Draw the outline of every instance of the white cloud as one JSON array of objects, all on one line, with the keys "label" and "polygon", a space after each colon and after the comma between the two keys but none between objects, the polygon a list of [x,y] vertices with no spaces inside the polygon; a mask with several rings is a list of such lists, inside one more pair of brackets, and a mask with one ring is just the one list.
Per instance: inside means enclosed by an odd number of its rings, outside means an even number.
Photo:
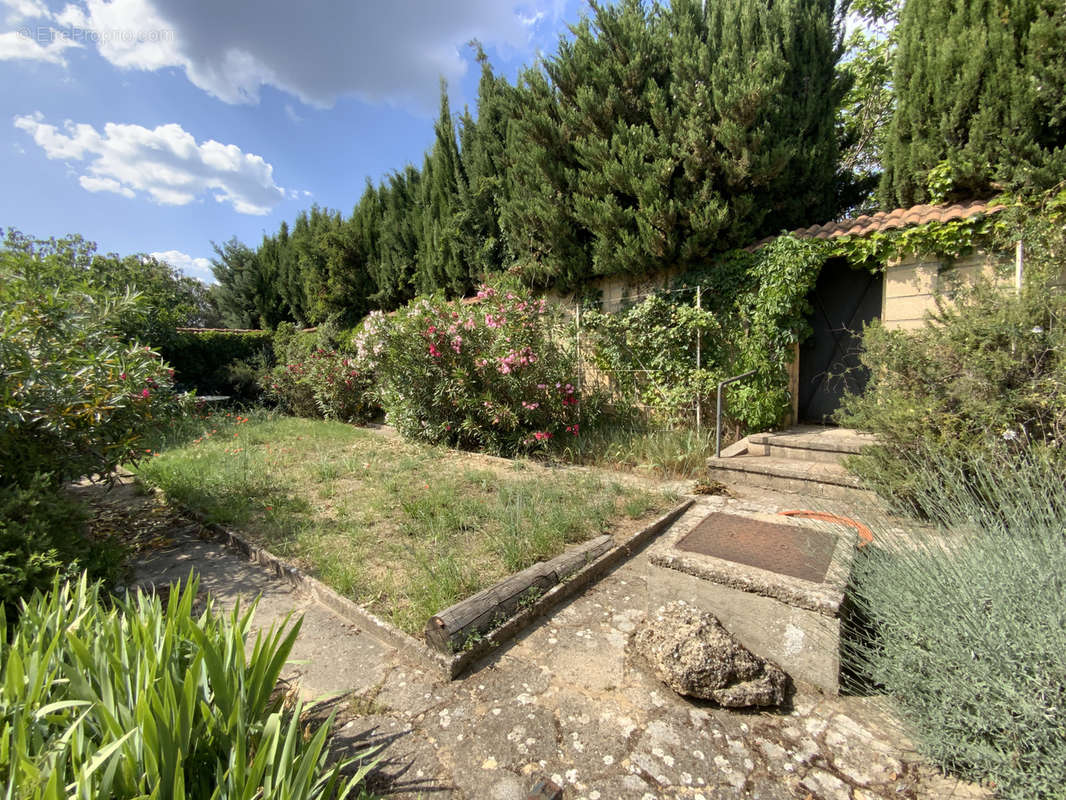
[{"label": "white cloud", "polygon": [[278,0],[76,0],[55,17],[62,24],[87,33],[103,57],[120,68],[155,70],[171,67],[182,69],[193,84],[228,103],[256,103],[263,85],[275,87],[314,107],[330,107],[340,96],[353,95],[370,102],[385,102],[431,110],[435,105],[438,75],[455,82],[467,71],[468,61],[461,52],[467,42],[476,37],[486,45],[523,51],[530,48],[532,29],[547,14],[556,19],[563,8],[559,0],[391,0],[387,3],[353,2],[349,0],[307,0],[301,4]]},{"label": "white cloud", "polygon": [[160,261],[168,264],[188,276],[209,284],[214,283],[215,279],[211,269],[211,263],[209,259],[202,257],[195,257],[178,250],[159,251],[148,254]]},{"label": "white cloud", "polygon": [[15,117],[13,125],[29,134],[49,159],[88,163],[79,178],[80,185],[89,192],[114,192],[130,198],[143,192],[161,205],[185,205],[206,194],[212,195],[218,202],[230,204],[238,213],[260,215],[269,213],[285,196],[285,190],[274,183],[272,165],[259,156],[242,152],[239,147],[209,140],[200,144],[178,124],[169,124],[150,129],[137,125],[106,123],[102,134],[90,125],[65,121],[62,130],[45,122],[39,111],[33,115]]},{"label": "white cloud", "polygon": [[42,0],[0,0],[0,6],[7,9],[5,20],[10,26],[22,21],[28,19],[51,18],[51,13]]},{"label": "white cloud", "polygon": [[51,28],[45,27],[24,26],[18,31],[0,33],[0,61],[11,60],[24,60],[39,61],[62,65],[66,64],[63,52],[70,48],[76,48],[82,46],[68,38],[54,33]]}]

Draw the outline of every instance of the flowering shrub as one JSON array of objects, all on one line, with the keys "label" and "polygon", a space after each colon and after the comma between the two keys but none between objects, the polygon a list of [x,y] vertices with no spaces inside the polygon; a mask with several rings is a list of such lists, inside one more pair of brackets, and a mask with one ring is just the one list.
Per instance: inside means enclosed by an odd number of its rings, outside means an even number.
[{"label": "flowering shrub", "polygon": [[145,436],[166,424],[178,407],[172,388],[173,372],[152,349],[118,339],[115,327],[131,298],[102,302],[51,290],[17,274],[0,272],[0,484],[30,485],[35,474],[49,474],[54,484],[94,473],[105,474],[142,451]]},{"label": "flowering shrub", "polygon": [[474,302],[448,302],[439,296],[418,300],[388,317],[370,317],[355,337],[355,348],[375,365],[379,397],[390,421],[405,437],[505,454],[543,450],[559,438],[573,437],[596,416],[595,404],[578,394],[571,358],[550,338],[552,319],[546,302],[521,293],[483,286]]},{"label": "flowering shrub", "polygon": [[377,410],[371,396],[372,374],[355,358],[333,350],[317,348],[305,358],[278,366],[264,376],[262,383],[265,393],[285,411],[298,416],[327,418],[348,422],[368,421]]},{"label": "flowering shrub", "polygon": [[60,483],[95,473],[106,476],[118,465],[142,454],[149,435],[165,426],[180,407],[171,389],[172,372],[151,349],[119,339],[119,324],[135,297],[96,301],[72,292],[58,290],[19,271],[24,265],[18,255],[0,251],[0,602],[3,614],[12,614],[20,598],[48,585],[54,576],[87,567],[94,577],[110,577],[118,554],[84,537],[78,513],[59,491]]}]

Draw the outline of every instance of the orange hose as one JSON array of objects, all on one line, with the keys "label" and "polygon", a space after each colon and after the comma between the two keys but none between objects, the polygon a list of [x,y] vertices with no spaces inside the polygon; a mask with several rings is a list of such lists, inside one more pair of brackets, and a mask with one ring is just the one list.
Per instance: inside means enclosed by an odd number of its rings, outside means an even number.
[{"label": "orange hose", "polygon": [[808,510],[790,510],[778,512],[780,515],[795,516],[848,525],[856,529],[861,540],[857,547],[861,548],[875,540],[872,531],[864,524],[852,519],[823,512]]}]

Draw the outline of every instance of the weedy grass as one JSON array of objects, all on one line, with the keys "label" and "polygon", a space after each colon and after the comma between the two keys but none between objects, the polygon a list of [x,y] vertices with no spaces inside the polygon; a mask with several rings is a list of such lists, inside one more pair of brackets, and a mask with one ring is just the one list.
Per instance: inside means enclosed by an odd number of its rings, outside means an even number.
[{"label": "weedy grass", "polygon": [[624,485],[588,472],[550,468],[534,462],[511,461],[413,443],[340,423],[281,417],[263,413],[206,420],[203,433],[138,465],[139,478],[216,522],[240,529],[248,538],[303,567],[341,593],[383,615],[408,632],[419,633],[430,615],[537,561],[558,555],[570,544],[587,540],[621,523],[663,510],[673,498],[660,493]]},{"label": "weedy grass", "polygon": [[171,587],[168,603],[144,594],[124,599],[107,598],[84,577],[77,583],[56,582],[48,593],[35,593],[10,631],[0,615],[0,778],[5,796],[36,800],[157,797],[166,800],[269,797],[287,800],[340,800],[346,797],[367,797],[360,785],[373,766],[370,753],[329,766],[328,738],[334,718],[316,727],[303,718],[301,704],[286,708],[284,695],[275,689],[300,627],[300,621],[267,630],[248,641],[254,607],[219,615],[210,607],[194,616],[197,580]]},{"label": "weedy grass", "polygon": [[577,439],[561,439],[555,448],[559,457],[568,462],[612,469],[632,470],[662,477],[686,479],[698,477],[705,468],[707,459],[714,455],[714,432],[707,429],[698,432],[692,428],[650,429],[638,426],[605,424],[588,430]]},{"label": "weedy grass", "polygon": [[948,771],[995,787],[997,798],[1063,798],[1066,778],[1066,486],[1053,458],[1037,449],[1011,458],[989,456],[963,465],[934,451],[912,461],[913,487],[921,507],[938,525],[877,530],[874,544],[858,553],[850,596],[856,610],[844,654],[858,674],[893,697],[911,734],[925,754]]}]

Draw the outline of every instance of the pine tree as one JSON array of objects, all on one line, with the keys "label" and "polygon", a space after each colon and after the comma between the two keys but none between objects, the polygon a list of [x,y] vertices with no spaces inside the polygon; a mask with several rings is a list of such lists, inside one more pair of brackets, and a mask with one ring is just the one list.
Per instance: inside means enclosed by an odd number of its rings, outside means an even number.
[{"label": "pine tree", "polygon": [[1060,0],[958,0],[949,4],[936,0],[907,0],[901,15],[895,75],[897,106],[890,132],[880,193],[883,205],[906,205],[943,199],[945,187],[958,196],[988,195],[1001,186],[1025,189],[1050,185],[1066,176],[1066,128],[1064,121],[1066,14]]}]

